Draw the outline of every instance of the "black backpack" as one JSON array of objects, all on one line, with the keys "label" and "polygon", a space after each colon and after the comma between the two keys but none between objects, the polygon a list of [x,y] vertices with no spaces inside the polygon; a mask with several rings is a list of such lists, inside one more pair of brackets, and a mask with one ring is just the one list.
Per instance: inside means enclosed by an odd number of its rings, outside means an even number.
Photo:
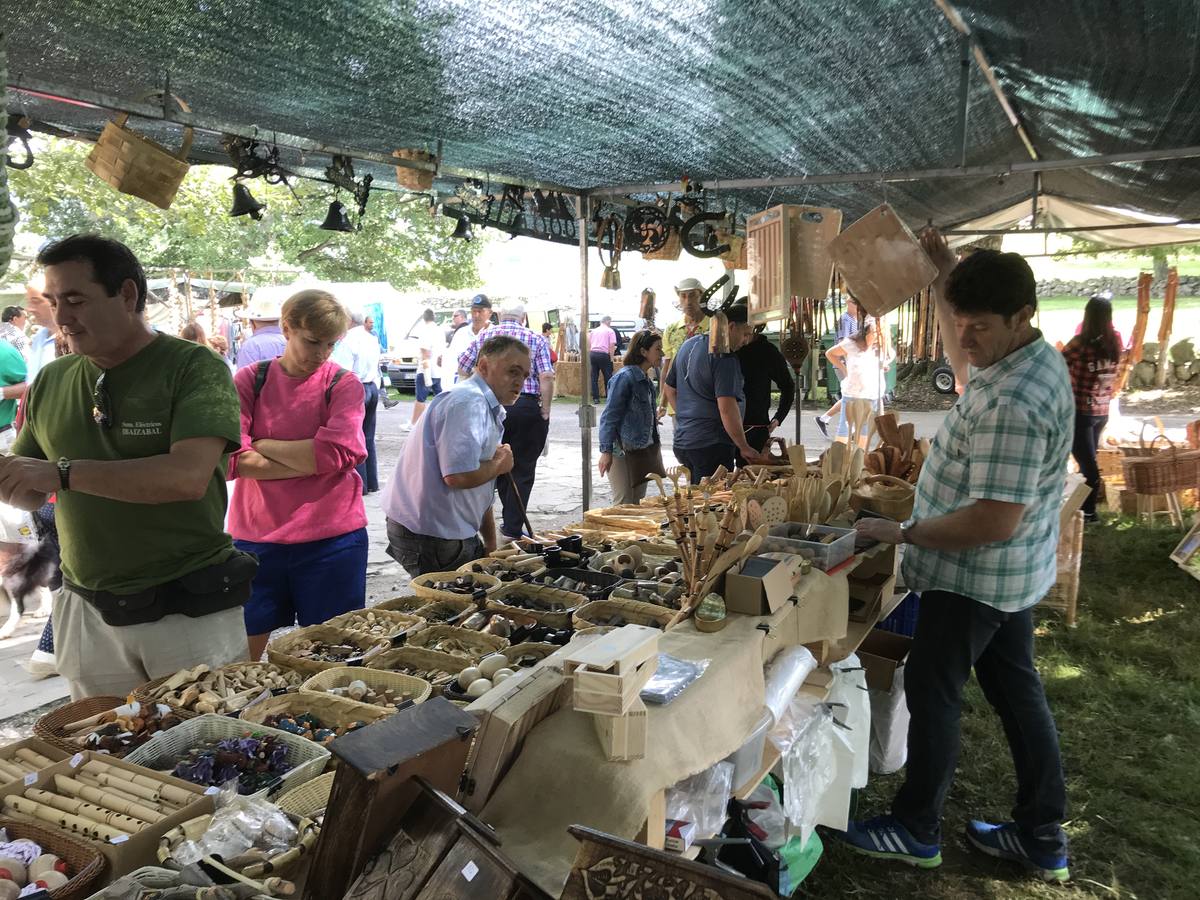
[{"label": "black backpack", "polygon": [[[273,359],[260,360],[256,365],[255,379],[253,387],[253,395],[256,402],[267,380],[270,365]],[[327,407],[330,405],[333,391],[340,380],[347,374],[347,370],[339,367],[325,391],[325,400]]]}]

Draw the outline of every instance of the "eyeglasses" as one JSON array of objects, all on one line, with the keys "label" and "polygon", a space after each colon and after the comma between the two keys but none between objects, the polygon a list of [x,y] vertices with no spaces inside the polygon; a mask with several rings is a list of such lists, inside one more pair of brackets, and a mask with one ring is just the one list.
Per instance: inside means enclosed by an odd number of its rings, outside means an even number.
[{"label": "eyeglasses", "polygon": [[106,387],[106,370],[101,372],[95,383],[93,390],[93,418],[97,425],[106,429],[112,426],[111,399]]}]

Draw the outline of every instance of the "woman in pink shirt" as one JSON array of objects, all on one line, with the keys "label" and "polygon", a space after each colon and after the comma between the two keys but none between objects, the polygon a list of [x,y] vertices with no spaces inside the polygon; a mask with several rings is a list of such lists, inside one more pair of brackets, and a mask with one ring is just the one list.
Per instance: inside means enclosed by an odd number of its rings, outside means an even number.
[{"label": "woman in pink shirt", "polygon": [[321,623],[331,617],[365,605],[368,542],[361,480],[354,468],[367,457],[363,436],[364,390],[360,380],[328,359],[351,323],[348,314],[335,297],[324,291],[306,290],[291,296],[282,307],[282,330],[287,342],[283,356],[241,368],[233,378],[241,403],[242,447],[230,459],[229,477],[236,480],[229,516],[229,529],[238,547],[259,557],[259,568],[244,612],[252,659],[259,660],[274,628]]}]

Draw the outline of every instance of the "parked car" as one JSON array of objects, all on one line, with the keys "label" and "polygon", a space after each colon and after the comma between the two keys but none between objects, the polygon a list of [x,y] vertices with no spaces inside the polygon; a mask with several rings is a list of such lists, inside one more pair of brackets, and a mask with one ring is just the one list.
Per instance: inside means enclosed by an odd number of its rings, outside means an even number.
[{"label": "parked car", "polygon": [[[629,342],[639,329],[637,321],[631,319],[627,320],[614,318],[610,324],[618,336],[618,351],[624,354]],[[595,329],[600,327],[601,321],[600,317],[589,317],[589,329]]]}]

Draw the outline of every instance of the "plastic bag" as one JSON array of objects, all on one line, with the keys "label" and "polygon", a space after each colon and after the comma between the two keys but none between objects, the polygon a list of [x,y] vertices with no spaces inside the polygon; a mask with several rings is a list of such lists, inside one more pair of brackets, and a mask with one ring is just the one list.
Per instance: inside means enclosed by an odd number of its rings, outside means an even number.
[{"label": "plastic bag", "polygon": [[789,822],[799,833],[802,845],[807,842],[815,827],[820,799],[833,779],[833,717],[828,707],[799,696],[791,702],[783,718],[769,736],[782,755],[784,779],[784,809]]},{"label": "plastic bag", "polygon": [[710,663],[710,659],[696,660],[682,660],[660,652],[656,671],[642,690],[640,696],[645,701],[657,704],[668,704],[681,694],[688,686],[703,675]]},{"label": "plastic bag", "polygon": [[869,776],[869,752],[871,721],[871,708],[870,697],[866,684],[866,674],[856,653],[831,666],[834,676],[829,693],[829,702],[834,705],[833,712],[835,720],[849,729],[845,734],[851,747],[853,768],[850,777],[850,785],[853,789],[866,787]]},{"label": "plastic bag", "polygon": [[175,847],[171,854],[173,860],[182,865],[192,864],[207,856],[218,856],[226,860],[241,855],[253,848],[264,851],[265,856],[274,856],[292,847],[298,839],[298,831],[286,814],[275,805],[264,800],[237,795],[238,783],[236,779],[223,786],[217,798],[217,810],[203,835],[197,841],[185,841]]},{"label": "plastic bag", "polygon": [[807,648],[802,646],[795,646],[783,650],[777,654],[767,668],[765,675],[765,704],[771,711],[775,722],[780,722],[789,704],[807,678],[817,668],[817,660]]},{"label": "plastic bag", "polygon": [[909,713],[906,703],[904,687],[904,666],[899,666],[894,673],[890,691],[871,690],[869,694],[872,715],[869,748],[869,762],[871,771],[878,774],[892,774],[905,765],[907,756],[907,737],[909,725]]},{"label": "plastic bag", "polygon": [[718,833],[726,819],[726,798],[732,793],[734,766],[726,762],[719,762],[708,769],[677,783],[666,791],[666,818],[694,823],[698,834],[709,835]]}]

